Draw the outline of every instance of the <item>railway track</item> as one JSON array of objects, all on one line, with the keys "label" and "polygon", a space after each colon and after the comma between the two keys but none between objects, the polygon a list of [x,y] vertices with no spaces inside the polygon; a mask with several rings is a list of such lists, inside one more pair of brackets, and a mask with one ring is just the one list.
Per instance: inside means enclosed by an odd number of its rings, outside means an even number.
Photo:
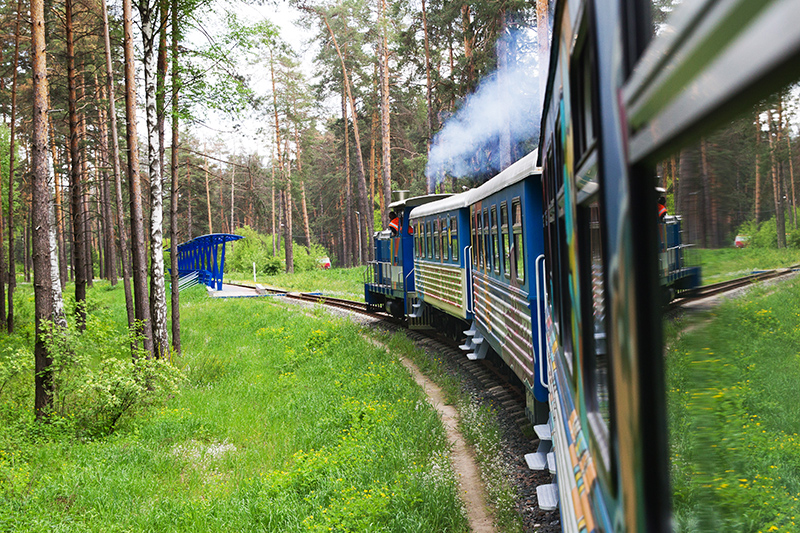
[{"label": "railway track", "polygon": [[673,310],[682,307],[691,302],[693,302],[748,286],[758,282],[777,278],[788,275],[796,271],[800,265],[793,265],[793,266],[785,268],[757,272],[743,277],[714,284],[703,286],[684,293],[670,302],[668,309]]}]

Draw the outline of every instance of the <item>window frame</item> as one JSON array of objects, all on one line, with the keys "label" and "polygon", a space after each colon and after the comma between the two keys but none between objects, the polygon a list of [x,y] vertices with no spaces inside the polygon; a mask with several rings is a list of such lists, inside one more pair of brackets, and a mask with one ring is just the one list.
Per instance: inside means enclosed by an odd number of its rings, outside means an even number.
[{"label": "window frame", "polygon": [[510,220],[512,236],[512,259],[514,266],[514,272],[515,278],[520,284],[524,284],[526,279],[525,272],[525,246],[522,220],[523,216],[521,197],[516,197],[512,199],[511,213],[510,211],[511,220]]}]

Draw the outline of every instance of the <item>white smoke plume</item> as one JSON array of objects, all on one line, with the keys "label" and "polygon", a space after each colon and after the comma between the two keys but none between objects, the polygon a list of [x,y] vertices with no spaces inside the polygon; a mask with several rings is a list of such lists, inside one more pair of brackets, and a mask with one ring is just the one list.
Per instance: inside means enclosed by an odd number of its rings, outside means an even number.
[{"label": "white smoke plume", "polygon": [[[458,110],[434,137],[428,157],[426,175],[433,185],[437,184],[447,177],[472,177],[482,181],[495,174],[533,149],[538,139],[541,112],[540,105],[535,32],[528,29],[508,31],[499,41],[498,50],[511,50],[510,57],[505,61],[500,61],[500,68],[482,80],[474,93],[468,96]],[[506,142],[501,139],[505,134]]]}]

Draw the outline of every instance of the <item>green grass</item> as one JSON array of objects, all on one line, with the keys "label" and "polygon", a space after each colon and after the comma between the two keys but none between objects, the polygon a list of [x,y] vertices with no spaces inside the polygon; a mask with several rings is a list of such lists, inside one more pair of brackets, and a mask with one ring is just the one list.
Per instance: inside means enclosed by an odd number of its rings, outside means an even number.
[{"label": "green grass", "polygon": [[[0,531],[395,531],[400,532],[467,531],[467,526],[448,459],[448,444],[439,419],[405,369],[394,358],[363,339],[359,328],[351,323],[330,319],[321,309],[307,313],[274,299],[215,300],[206,297],[201,287],[182,293],[183,356],[174,360],[186,377],[181,393],[123,421],[118,430],[105,438],[76,435],[68,416],[43,425],[31,420],[30,374],[14,377],[0,393]],[[112,290],[99,284],[91,293],[92,308],[124,333],[124,308],[121,288]],[[13,337],[0,336],[0,354],[20,345]],[[31,292],[20,289],[17,296],[27,300]]]},{"label": "green grass", "polygon": [[732,248],[716,249],[697,249],[693,255],[699,256],[699,263],[702,269],[702,284],[711,284],[729,280],[749,274],[754,270],[764,270],[792,266],[800,263],[800,249],[775,249],[748,247],[741,249]]},{"label": "green grass", "polygon": [[667,356],[668,407],[674,507],[677,531],[796,531],[800,529],[800,390],[800,282],[794,281],[774,289],[754,289],[745,297],[724,304],[676,341],[677,331],[688,324],[670,327],[672,340]]},{"label": "green grass", "polygon": [[[284,273],[275,275],[257,274],[257,282],[270,286],[293,291],[308,292],[322,292],[328,296],[344,298],[359,301],[364,301],[364,273],[367,266],[359,266],[350,268],[332,268],[328,270],[319,269],[291,274]],[[225,273],[225,280],[253,284],[252,272],[248,273]]]},{"label": "green grass", "polygon": [[420,349],[403,333],[387,334],[378,334],[379,339],[387,345],[392,353],[402,355],[413,362],[428,378],[436,382],[442,390],[447,403],[456,405],[460,418],[459,427],[465,439],[473,448],[492,509],[497,530],[506,533],[517,533],[522,531],[522,522],[517,506],[518,496],[510,480],[513,475],[502,456],[503,436],[498,420],[499,407],[480,401],[466,393],[461,387],[459,380],[448,370],[446,361],[438,354],[430,354]]}]

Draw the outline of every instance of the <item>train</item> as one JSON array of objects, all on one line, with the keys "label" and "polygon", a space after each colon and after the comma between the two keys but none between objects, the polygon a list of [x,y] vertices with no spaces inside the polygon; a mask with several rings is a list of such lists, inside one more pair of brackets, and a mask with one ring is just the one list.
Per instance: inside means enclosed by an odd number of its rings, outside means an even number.
[{"label": "train", "polygon": [[685,262],[679,217],[658,220],[656,184],[657,164],[797,77],[800,54],[800,25],[795,23],[800,0],[688,0],[672,7],[667,21],[653,22],[651,2],[640,0],[557,0],[551,12],[552,31],[538,147],[479,187],[454,195],[399,196],[390,206],[401,218],[397,237],[386,231],[374,235],[375,255],[364,287],[367,304],[406,319],[410,328],[433,329],[458,337],[468,359],[494,358],[520,379],[527,394],[526,412],[537,434],[540,448],[525,458],[531,468],[550,470],[554,482],[536,488],[540,509],[559,509],[562,530],[571,532],[672,531],[664,372],[662,311],[664,296],[700,283],[700,271]]}]

